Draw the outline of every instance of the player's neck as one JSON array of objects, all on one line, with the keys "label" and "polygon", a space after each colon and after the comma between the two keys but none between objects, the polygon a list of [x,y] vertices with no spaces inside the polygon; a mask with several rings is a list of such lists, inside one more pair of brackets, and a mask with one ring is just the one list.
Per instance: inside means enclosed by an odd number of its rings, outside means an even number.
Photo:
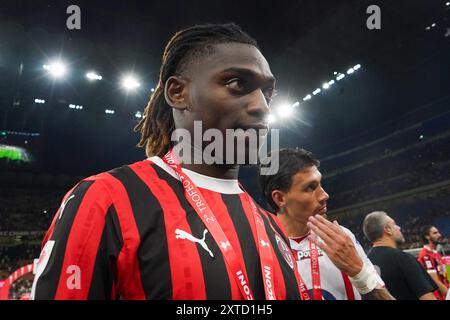
[{"label": "player's neck", "polygon": [[306,236],[308,234],[309,230],[306,224],[295,220],[290,219],[289,215],[285,214],[286,213],[279,212],[277,216],[284,226],[287,233],[288,237],[293,238],[298,238]]},{"label": "player's neck", "polygon": [[[179,159],[182,167],[200,174],[211,177],[221,179],[227,179],[234,180],[238,178],[239,169],[239,165],[215,164],[206,164],[203,158],[203,149],[200,148],[187,142],[182,141],[174,147],[174,153],[178,156],[178,150],[191,153],[192,156],[188,164],[187,161],[183,161],[183,156]],[[200,163],[195,163],[197,158],[201,159]],[[225,163],[224,159],[221,160]]]},{"label": "player's neck", "polygon": [[432,250],[436,250],[437,245],[431,242],[430,242],[425,246],[427,247],[431,250],[434,251]]},{"label": "player's neck", "polygon": [[218,165],[196,164],[182,164],[182,167],[195,172],[203,175],[220,179],[227,179],[234,180],[238,178],[239,169],[238,165],[234,166]]},{"label": "player's neck", "polygon": [[382,237],[382,238],[378,240],[373,243],[373,247],[390,247],[396,249],[397,249],[397,245],[395,241],[387,237]]}]

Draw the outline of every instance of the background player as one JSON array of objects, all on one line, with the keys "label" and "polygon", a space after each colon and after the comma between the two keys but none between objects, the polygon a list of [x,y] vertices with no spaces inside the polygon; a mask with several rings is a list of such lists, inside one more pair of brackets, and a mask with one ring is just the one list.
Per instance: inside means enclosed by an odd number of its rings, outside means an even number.
[{"label": "background player", "polygon": [[447,294],[449,285],[446,271],[445,266],[442,259],[442,255],[437,251],[437,245],[442,243],[442,235],[436,227],[431,225],[423,226],[422,233],[422,237],[424,245],[422,249],[419,254],[418,258],[419,262],[423,265],[430,275],[438,287],[438,289],[435,293],[436,297],[441,300],[445,299]]},{"label": "background player", "polygon": [[[360,292],[366,299],[393,299],[384,287],[384,283],[378,275],[354,236],[348,229],[340,226],[337,222],[331,223],[326,218],[328,195],[322,187],[321,182],[322,175],[319,170],[319,162],[312,153],[302,149],[282,149],[271,153],[278,153],[279,165],[279,171],[272,175],[260,175],[260,181],[261,187],[268,203],[275,209],[277,216],[285,228],[290,240],[291,247],[297,255],[297,261],[301,276],[311,296],[315,299],[361,299]],[[317,235],[322,239],[318,241]]]}]

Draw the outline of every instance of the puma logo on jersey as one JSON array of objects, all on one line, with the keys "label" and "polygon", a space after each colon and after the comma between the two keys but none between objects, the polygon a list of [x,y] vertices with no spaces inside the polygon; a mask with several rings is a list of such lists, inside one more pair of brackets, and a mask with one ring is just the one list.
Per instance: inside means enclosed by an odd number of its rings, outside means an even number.
[{"label": "puma logo on jersey", "polygon": [[211,257],[214,257],[213,253],[210,250],[207,245],[205,241],[206,234],[209,233],[207,229],[204,230],[202,239],[197,238],[185,231],[180,229],[175,229],[176,239],[184,239],[195,243],[199,243],[203,249],[204,249],[209,253]]},{"label": "puma logo on jersey", "polygon": [[66,201],[62,203],[60,211],[59,218],[57,219],[61,219],[63,211],[64,211],[65,207],[69,201],[75,197],[75,195],[71,195]]}]

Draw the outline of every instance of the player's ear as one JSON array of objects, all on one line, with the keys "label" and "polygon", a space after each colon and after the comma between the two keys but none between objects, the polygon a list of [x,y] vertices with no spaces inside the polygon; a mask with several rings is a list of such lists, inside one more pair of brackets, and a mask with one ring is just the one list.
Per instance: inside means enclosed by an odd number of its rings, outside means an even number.
[{"label": "player's ear", "polygon": [[277,190],[273,190],[271,194],[272,199],[275,204],[282,210],[286,205],[286,195],[283,191]]},{"label": "player's ear", "polygon": [[390,226],[389,225],[385,225],[384,228],[384,232],[388,235],[392,235],[392,231]]},{"label": "player's ear", "polygon": [[187,109],[187,81],[181,77],[177,76],[171,76],[166,82],[164,86],[164,96],[167,103],[171,107],[176,109],[181,110]]}]

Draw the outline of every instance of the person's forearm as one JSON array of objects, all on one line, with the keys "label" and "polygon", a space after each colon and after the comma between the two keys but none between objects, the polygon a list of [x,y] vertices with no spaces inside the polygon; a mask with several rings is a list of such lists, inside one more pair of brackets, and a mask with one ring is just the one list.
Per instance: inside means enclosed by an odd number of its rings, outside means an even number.
[{"label": "person's forearm", "polygon": [[437,299],[433,293],[429,292],[430,293],[427,293],[419,297],[419,300],[437,300]]},{"label": "person's forearm", "polygon": [[396,300],[389,292],[386,288],[382,288],[380,289],[375,289],[366,294],[363,294],[362,297],[363,300]]},{"label": "person's forearm", "polygon": [[439,281],[438,286],[439,290],[444,297],[447,295],[448,289],[443,283]]},{"label": "person's forearm", "polygon": [[438,277],[437,273],[435,272],[431,272],[429,273],[433,280],[436,284],[438,287],[439,292],[445,296],[446,295],[448,290],[446,286],[442,283]]}]

